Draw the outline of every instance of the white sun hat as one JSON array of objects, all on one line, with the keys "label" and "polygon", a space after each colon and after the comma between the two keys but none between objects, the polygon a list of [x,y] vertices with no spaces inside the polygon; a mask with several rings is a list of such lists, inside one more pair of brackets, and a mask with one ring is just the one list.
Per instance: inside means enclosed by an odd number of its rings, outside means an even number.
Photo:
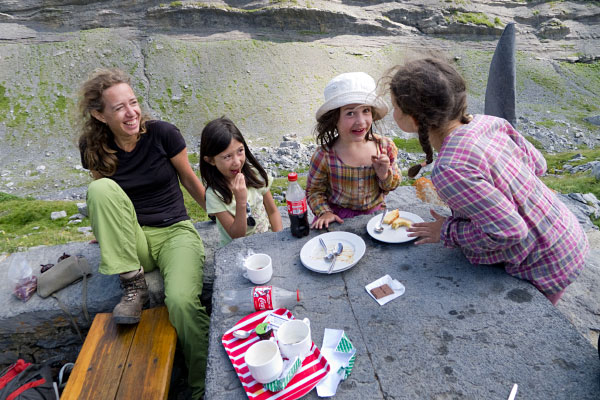
[{"label": "white sun hat", "polygon": [[363,72],[350,72],[341,74],[329,81],[324,90],[324,95],[325,101],[317,111],[316,116],[317,120],[327,112],[349,104],[359,104],[368,105],[376,109],[379,118],[383,118],[388,112],[388,106],[384,100],[376,94],[376,85],[374,79],[369,75]]}]

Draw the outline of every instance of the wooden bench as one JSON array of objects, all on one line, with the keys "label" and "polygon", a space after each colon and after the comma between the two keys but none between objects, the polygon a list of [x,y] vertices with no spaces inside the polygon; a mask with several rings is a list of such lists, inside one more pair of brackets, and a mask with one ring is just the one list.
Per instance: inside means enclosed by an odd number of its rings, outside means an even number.
[{"label": "wooden bench", "polygon": [[161,307],[144,310],[139,323],[135,325],[115,325],[111,313],[101,313],[96,315],[62,394],[60,400],[75,400],[92,399],[96,400],[115,399],[129,400],[134,399],[167,399],[169,388],[177,338],[175,330],[169,321],[166,307]]}]

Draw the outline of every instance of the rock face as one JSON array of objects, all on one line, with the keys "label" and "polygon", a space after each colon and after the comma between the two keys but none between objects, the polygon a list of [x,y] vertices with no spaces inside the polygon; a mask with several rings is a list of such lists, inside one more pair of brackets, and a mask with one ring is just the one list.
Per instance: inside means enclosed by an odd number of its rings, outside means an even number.
[{"label": "rock face", "polygon": [[[600,82],[596,80],[600,33],[600,7],[594,2],[492,1],[444,2],[428,0],[407,2],[313,1],[172,1],[28,1],[0,0],[0,142],[0,190],[19,195],[56,196],[71,188],[85,185],[90,178],[81,166],[75,143],[77,135],[77,89],[90,72],[99,67],[120,67],[132,75],[134,89],[150,115],[176,124],[185,136],[190,152],[197,151],[199,135],[205,123],[222,115],[230,116],[253,146],[275,146],[282,135],[296,135],[301,142],[309,142],[314,126],[314,113],[320,104],[325,83],[339,72],[362,70],[379,79],[393,66],[407,58],[427,54],[441,55],[452,59],[469,84],[469,112],[482,112],[489,62],[497,40],[506,22],[516,22],[518,54],[517,75],[518,128],[550,151],[562,151],[583,146],[592,147],[600,143],[600,136],[592,124],[600,113]],[[381,122],[380,131],[388,135],[401,134],[389,115]]]},{"label": "rock face", "polygon": [[542,1],[502,1],[441,2],[430,0],[403,2],[376,2],[367,5],[359,1],[272,1],[264,0],[250,1],[222,0],[199,2],[186,0],[169,2],[149,1],[122,2],[118,1],[5,1],[0,1],[0,8],[4,22],[22,24],[38,31],[60,32],[102,28],[134,27],[143,31],[187,31],[197,33],[199,29],[205,32],[261,31],[296,35],[300,32],[330,35],[351,34],[366,35],[456,35],[478,37],[485,35],[498,36],[506,23],[513,21],[519,23],[522,32],[532,34],[540,39],[598,40],[597,24],[600,20],[600,8],[593,2],[564,1],[559,3]]}]

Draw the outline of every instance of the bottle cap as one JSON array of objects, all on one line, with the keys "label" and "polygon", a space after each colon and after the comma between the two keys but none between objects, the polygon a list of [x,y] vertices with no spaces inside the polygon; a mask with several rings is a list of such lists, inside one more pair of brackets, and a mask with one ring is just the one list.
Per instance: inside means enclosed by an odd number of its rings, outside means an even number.
[{"label": "bottle cap", "polygon": [[293,182],[293,181],[297,181],[297,173],[293,172],[292,172],[288,174],[288,181]]}]

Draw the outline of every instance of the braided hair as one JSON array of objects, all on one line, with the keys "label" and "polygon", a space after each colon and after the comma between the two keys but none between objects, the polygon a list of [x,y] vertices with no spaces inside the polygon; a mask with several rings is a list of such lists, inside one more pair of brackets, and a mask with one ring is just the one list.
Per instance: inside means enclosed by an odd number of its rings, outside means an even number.
[{"label": "braided hair", "polygon": [[[390,89],[396,103],[404,113],[413,117],[418,125],[418,134],[419,142],[426,156],[426,164],[433,162],[433,150],[429,140],[429,133],[433,130],[446,126],[449,122],[458,119],[462,123],[469,123],[473,118],[466,113],[467,106],[466,83],[457,71],[449,64],[444,61],[433,58],[425,58],[407,62],[401,66],[395,68],[395,72],[390,82]],[[413,179],[419,172],[422,166],[420,163],[409,168],[408,176]]]}]

